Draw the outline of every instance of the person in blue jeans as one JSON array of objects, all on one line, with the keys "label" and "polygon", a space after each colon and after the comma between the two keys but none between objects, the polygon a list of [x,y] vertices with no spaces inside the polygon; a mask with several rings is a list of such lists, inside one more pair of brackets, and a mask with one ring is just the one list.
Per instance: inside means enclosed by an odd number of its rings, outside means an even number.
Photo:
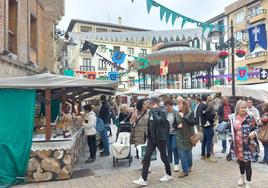
[{"label": "person in blue jeans", "polygon": [[194,135],[194,128],[195,122],[194,113],[190,111],[190,107],[186,100],[183,100],[182,105],[182,112],[179,113],[180,119],[181,117],[181,122],[178,126],[174,126],[176,131],[176,138],[178,151],[181,162],[182,169],[183,171],[179,173],[179,178],[182,178],[188,176],[191,171],[192,165],[192,149],[193,145],[192,145],[190,137]]},{"label": "person in blue jeans", "polygon": [[174,124],[176,128],[181,122],[179,117],[178,112],[173,109],[173,101],[171,100],[166,100],[164,104],[166,107],[167,118],[170,127],[168,136],[167,141],[167,146],[168,158],[170,163],[173,163],[173,155],[174,157],[174,170],[175,172],[179,171],[179,157],[177,148],[176,137],[176,132],[174,126]]}]

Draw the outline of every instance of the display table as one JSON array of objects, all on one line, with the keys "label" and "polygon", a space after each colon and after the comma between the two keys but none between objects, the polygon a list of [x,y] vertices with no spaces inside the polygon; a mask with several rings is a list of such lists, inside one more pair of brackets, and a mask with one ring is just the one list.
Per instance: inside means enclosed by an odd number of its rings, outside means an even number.
[{"label": "display table", "polygon": [[80,154],[83,147],[84,132],[82,127],[73,133],[72,136],[68,138],[63,138],[63,136],[52,137],[49,142],[44,141],[45,135],[43,134],[33,134],[33,142],[32,144],[30,158],[26,175],[26,182],[35,182],[57,180],[70,179],[74,168],[74,165],[78,159]]}]

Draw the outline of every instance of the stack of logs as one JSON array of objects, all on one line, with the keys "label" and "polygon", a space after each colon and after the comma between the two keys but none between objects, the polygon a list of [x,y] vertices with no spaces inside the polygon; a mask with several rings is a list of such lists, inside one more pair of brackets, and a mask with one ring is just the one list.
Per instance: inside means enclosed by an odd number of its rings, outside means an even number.
[{"label": "stack of logs", "polygon": [[70,148],[66,150],[49,150],[35,151],[31,151],[30,158],[28,166],[27,175],[27,181],[30,182],[48,181],[53,180],[57,180],[70,179],[72,173],[73,165],[74,160],[72,160],[72,156]]}]

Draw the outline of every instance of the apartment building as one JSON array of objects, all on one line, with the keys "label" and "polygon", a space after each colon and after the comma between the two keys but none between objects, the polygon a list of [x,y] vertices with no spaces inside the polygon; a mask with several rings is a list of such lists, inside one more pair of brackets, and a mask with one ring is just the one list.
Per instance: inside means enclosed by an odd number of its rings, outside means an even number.
[{"label": "apartment building", "polygon": [[[268,16],[267,12],[268,6],[268,0],[239,0],[225,8],[225,14],[228,19],[228,26],[230,26],[232,20],[234,25],[234,35],[235,39],[243,43],[244,44],[244,48],[247,52],[246,57],[242,58],[235,57],[235,70],[240,66],[246,66],[248,69],[250,75],[249,79],[245,81],[241,81],[237,80],[235,84],[254,84],[258,83],[267,82],[267,80],[260,80],[259,75],[255,73],[257,73],[260,68],[268,68],[268,60],[267,51],[259,46],[256,46],[255,50],[251,54],[249,49],[248,32],[248,28],[256,26],[262,23],[266,23],[266,32],[267,30],[267,20]],[[228,30],[228,38],[230,38],[230,30]]]},{"label": "apartment building", "polygon": [[64,0],[51,0],[47,1],[41,0],[25,0],[21,1],[15,0],[2,0],[0,3],[0,77],[7,77],[31,75],[47,71],[54,72],[57,60],[55,54],[55,27],[64,14]]}]

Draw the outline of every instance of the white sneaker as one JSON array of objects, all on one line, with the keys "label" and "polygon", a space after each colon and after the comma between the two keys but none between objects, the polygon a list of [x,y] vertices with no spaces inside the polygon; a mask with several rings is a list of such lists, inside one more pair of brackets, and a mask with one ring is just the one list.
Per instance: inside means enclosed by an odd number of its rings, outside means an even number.
[{"label": "white sneaker", "polygon": [[238,186],[241,186],[245,184],[245,179],[244,175],[240,175],[240,177],[238,181]]},{"label": "white sneaker", "polygon": [[160,179],[161,182],[165,182],[170,180],[173,179],[172,176],[170,176],[166,174],[161,178]]},{"label": "white sneaker", "polygon": [[179,165],[174,165],[174,172],[179,172],[180,168]]},{"label": "white sneaker", "polygon": [[134,180],[133,183],[141,186],[147,186],[147,182],[141,177],[137,180]]},{"label": "white sneaker", "polygon": [[251,182],[247,181],[245,183],[245,188],[251,188]]}]

